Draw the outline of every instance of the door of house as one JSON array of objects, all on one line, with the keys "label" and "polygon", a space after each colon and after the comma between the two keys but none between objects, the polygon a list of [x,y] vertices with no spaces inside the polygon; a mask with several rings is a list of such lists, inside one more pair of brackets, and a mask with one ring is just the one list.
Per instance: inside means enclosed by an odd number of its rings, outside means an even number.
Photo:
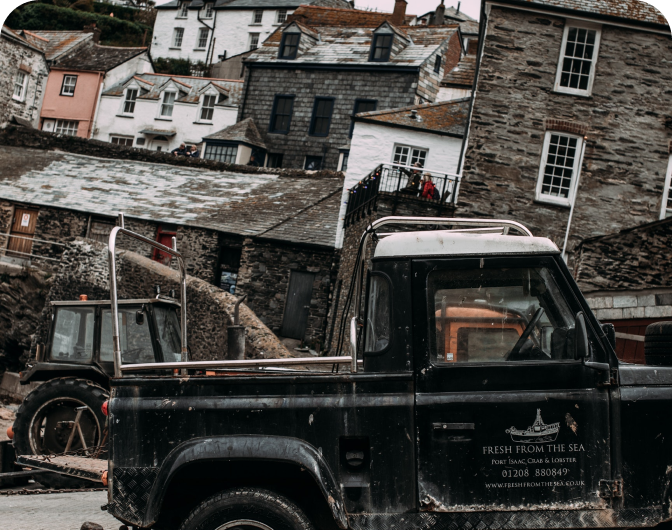
[{"label": "door of house", "polygon": [[310,302],[312,295],[313,283],[315,275],[312,273],[292,271],[291,273],[285,308],[281,333],[282,337],[292,338],[301,340],[305,337],[310,307]]},{"label": "door of house", "polygon": [[15,212],[8,245],[7,250],[7,254],[26,258],[31,254],[33,241],[32,240],[35,230],[38,212],[31,210],[16,208]]},{"label": "door of house", "polygon": [[[177,234],[174,232],[164,232],[160,231],[157,236],[157,242],[167,247],[172,248],[172,238]],[[169,266],[172,258],[171,255],[158,249],[154,249],[153,259],[165,265]]]}]

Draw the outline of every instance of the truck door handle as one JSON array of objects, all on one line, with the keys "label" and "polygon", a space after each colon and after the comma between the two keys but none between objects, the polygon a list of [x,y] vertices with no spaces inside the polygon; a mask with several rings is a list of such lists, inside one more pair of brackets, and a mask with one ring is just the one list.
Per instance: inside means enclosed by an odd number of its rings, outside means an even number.
[{"label": "truck door handle", "polygon": [[475,430],[475,423],[433,423],[432,425],[434,430],[444,430],[448,431],[463,430]]}]

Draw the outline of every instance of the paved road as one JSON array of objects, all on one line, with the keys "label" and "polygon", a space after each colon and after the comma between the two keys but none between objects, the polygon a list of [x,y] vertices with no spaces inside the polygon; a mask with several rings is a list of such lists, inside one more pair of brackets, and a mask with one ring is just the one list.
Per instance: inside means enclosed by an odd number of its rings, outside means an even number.
[{"label": "paved road", "polygon": [[100,506],[107,503],[107,492],[103,491],[73,493],[0,496],[0,527],[9,530],[79,530],[84,522],[93,522],[99,524],[106,530],[118,530],[122,523],[107,513],[100,510]]}]

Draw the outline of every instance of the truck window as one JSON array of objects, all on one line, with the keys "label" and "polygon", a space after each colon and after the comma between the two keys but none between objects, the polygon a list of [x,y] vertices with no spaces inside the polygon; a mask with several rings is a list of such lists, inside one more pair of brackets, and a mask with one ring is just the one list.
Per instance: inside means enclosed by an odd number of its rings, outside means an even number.
[{"label": "truck window", "polygon": [[176,310],[163,307],[154,306],[154,310],[158,331],[159,339],[163,354],[163,358],[165,362],[177,362],[181,361],[181,345],[180,326]]},{"label": "truck window", "polygon": [[367,302],[367,307],[365,349],[365,353],[377,353],[385,351],[390,344],[391,326],[390,287],[388,279],[384,275],[374,273],[370,276],[369,287],[369,294]]},{"label": "truck window", "polygon": [[[155,361],[151,340],[151,336],[147,319],[142,325],[137,325],[135,315],[139,307],[129,308],[120,307],[118,311],[121,355],[123,364],[151,363]],[[111,310],[107,309],[102,311],[100,357],[101,362],[113,362],[113,342],[112,317]]]},{"label": "truck window", "polygon": [[[440,270],[431,272],[428,279],[429,307],[432,355],[434,361],[440,363],[465,362],[543,361],[560,360],[574,358],[570,340],[573,335],[574,317],[548,268],[484,268],[464,270]],[[524,334],[529,335],[527,339],[520,339]]]},{"label": "truck window", "polygon": [[94,321],[94,313],[92,308],[61,308],[56,309],[54,331],[50,356],[52,360],[75,362],[87,362],[91,360],[93,349]]}]

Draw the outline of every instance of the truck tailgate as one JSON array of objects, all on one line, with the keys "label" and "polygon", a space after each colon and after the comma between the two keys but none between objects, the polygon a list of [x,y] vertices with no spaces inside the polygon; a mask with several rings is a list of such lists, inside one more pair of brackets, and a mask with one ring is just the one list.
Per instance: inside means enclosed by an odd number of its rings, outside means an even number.
[{"label": "truck tailgate", "polygon": [[102,483],[102,476],[108,469],[108,461],[106,460],[75,456],[30,456],[25,455],[21,456],[17,456],[17,463],[26,466],[43,470],[53,471],[58,473]]}]

